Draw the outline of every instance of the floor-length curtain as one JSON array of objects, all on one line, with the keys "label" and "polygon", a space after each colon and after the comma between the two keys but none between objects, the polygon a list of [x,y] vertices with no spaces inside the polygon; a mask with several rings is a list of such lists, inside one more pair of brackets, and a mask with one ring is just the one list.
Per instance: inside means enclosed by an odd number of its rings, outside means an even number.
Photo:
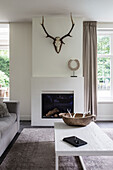
[{"label": "floor-length curtain", "polygon": [[83,67],[84,85],[84,108],[86,112],[89,111],[93,114],[97,115],[97,22],[95,21],[86,21],[84,22],[83,23]]}]

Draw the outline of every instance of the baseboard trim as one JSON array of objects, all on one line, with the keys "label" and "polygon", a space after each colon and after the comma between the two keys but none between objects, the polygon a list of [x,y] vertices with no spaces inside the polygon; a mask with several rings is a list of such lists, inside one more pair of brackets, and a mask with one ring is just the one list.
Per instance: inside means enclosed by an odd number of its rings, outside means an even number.
[{"label": "baseboard trim", "polygon": [[104,115],[100,116],[102,115],[98,116],[97,114],[97,119],[95,120],[100,121],[113,121],[113,115]]},{"label": "baseboard trim", "polygon": [[[113,116],[111,115],[101,115],[103,116],[99,115],[99,117],[97,114],[97,119],[95,120],[100,121],[113,121]],[[20,120],[25,121],[31,121],[31,115],[21,115],[20,118]]]},{"label": "baseboard trim", "polygon": [[31,115],[20,115],[20,120],[26,120],[31,121]]}]

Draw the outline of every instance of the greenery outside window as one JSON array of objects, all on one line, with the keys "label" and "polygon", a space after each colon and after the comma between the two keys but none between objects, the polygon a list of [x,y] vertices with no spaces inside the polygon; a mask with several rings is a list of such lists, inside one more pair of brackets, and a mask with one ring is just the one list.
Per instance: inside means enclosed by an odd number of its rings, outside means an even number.
[{"label": "greenery outside window", "polygon": [[97,65],[98,71],[97,75],[98,81],[98,100],[109,101],[109,100],[113,100],[113,86],[112,88],[113,80],[113,75],[112,71],[113,63],[113,31],[109,30],[100,30],[102,31],[98,31],[97,38]]},{"label": "greenery outside window", "polygon": [[0,24],[0,98],[9,98],[9,24]]}]

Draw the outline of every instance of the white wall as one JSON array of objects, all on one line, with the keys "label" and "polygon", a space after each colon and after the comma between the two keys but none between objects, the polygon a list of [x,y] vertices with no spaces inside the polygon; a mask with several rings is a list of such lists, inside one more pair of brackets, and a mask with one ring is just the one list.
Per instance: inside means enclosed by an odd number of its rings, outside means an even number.
[{"label": "white wall", "polygon": [[[73,73],[67,68],[67,63],[70,58],[75,58],[79,59],[80,63],[80,70],[76,71],[76,75],[82,76],[82,45],[83,23],[83,19],[74,17],[75,27],[72,32],[72,38],[67,38],[63,41],[65,41],[65,45],[63,45],[60,53],[58,55],[55,51],[50,38],[45,39],[45,34],[40,24],[41,22],[41,18],[33,18],[33,28],[31,23],[10,23],[10,86],[11,90],[10,93],[11,99],[16,99],[20,101],[21,120],[22,119],[26,120],[31,118],[31,112],[31,76],[59,76],[57,77],[65,76],[69,76]],[[66,17],[45,17],[45,25],[49,33],[54,36],[61,36],[65,34],[69,30],[71,25],[70,18]],[[104,119],[113,120],[113,112],[112,114],[113,103],[98,103],[98,119]],[[32,41],[33,43],[33,59],[32,56]],[[102,25],[102,23],[99,23],[100,28]],[[104,27],[106,25],[104,22]],[[33,65],[33,69],[31,69]],[[32,35],[33,32],[33,37]]]},{"label": "white wall", "polygon": [[20,101],[20,107],[21,119],[28,120],[26,119],[30,119],[31,115],[31,92],[31,70],[32,46],[32,24],[30,23],[10,23],[10,98],[13,99]]},{"label": "white wall", "polygon": [[[76,71],[75,75],[82,76],[82,42],[83,35],[82,37],[83,31],[83,18],[77,18],[73,17],[74,23],[75,21],[75,26],[71,33],[72,37],[73,38],[68,37],[64,39],[65,45],[62,45],[62,48],[59,54],[57,54],[54,48],[53,44],[53,40],[49,38],[46,38],[46,35],[40,24],[41,22],[41,17],[39,17],[33,19],[32,41],[33,45],[32,66],[32,76],[49,77],[61,77],[68,76],[72,75],[72,71],[70,71],[67,65],[68,61],[71,59],[78,59],[80,63],[80,69]],[[45,17],[45,26],[49,34],[53,36],[54,37],[59,36],[61,37],[67,33],[68,33],[72,25],[70,18],[70,16],[64,17],[59,16],[59,17],[53,16],[55,17],[50,16],[52,17]]]},{"label": "white wall", "polygon": [[108,120],[113,121],[113,102],[98,102],[98,111],[97,120],[107,120],[110,121]]}]

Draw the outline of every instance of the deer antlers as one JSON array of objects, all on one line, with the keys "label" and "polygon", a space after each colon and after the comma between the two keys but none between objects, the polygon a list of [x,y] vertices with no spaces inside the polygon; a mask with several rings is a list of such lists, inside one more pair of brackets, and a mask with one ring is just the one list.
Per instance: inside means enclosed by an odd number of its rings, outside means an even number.
[{"label": "deer antlers", "polygon": [[61,37],[54,37],[49,34],[48,33],[44,25],[44,16],[42,17],[42,21],[41,25],[43,29],[46,34],[46,38],[48,38],[48,37],[52,39],[53,39],[53,44],[56,51],[58,54],[60,51],[63,43],[64,45],[65,43],[63,41],[64,38],[69,37],[73,37],[69,34],[71,33],[73,29],[75,24],[74,24],[72,16],[72,14],[70,14],[72,25],[71,29],[70,30],[67,34],[60,38]]},{"label": "deer antlers", "polygon": [[54,41],[54,39],[55,38],[50,35],[48,33],[45,28],[44,23],[44,16],[42,16],[42,24],[41,24],[47,36],[45,37],[48,38],[48,37],[53,39]]},{"label": "deer antlers", "polygon": [[74,26],[75,25],[73,21],[72,14],[70,14],[72,25],[71,29],[70,30],[67,34],[60,38],[62,39],[60,39],[62,42],[63,39],[67,37],[67,36],[72,37],[70,34]]}]

